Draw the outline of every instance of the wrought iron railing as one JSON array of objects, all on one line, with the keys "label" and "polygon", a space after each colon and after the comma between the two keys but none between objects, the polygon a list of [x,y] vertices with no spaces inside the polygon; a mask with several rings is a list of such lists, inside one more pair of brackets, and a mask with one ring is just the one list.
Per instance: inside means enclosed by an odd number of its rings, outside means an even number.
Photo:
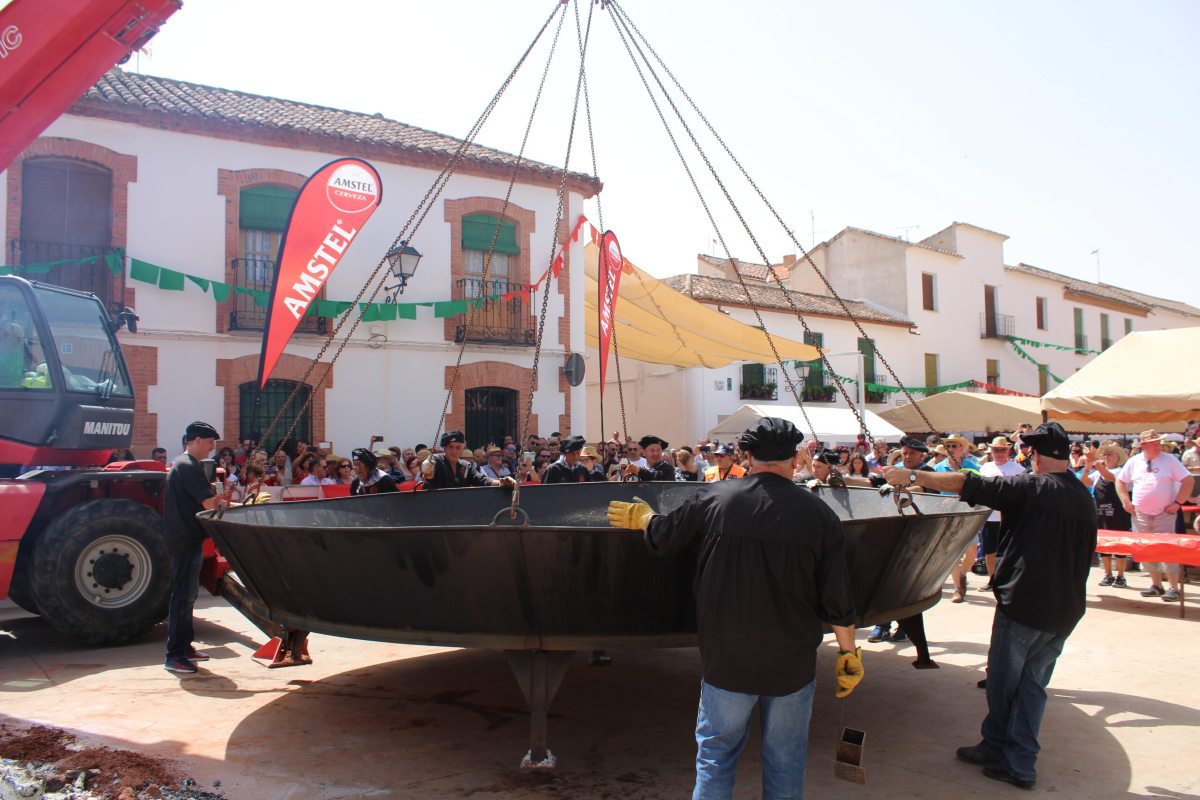
[{"label": "wrought iron railing", "polygon": [[798,365],[797,374],[799,381],[800,397],[803,402],[833,402],[836,396],[836,386],[826,372],[819,366],[809,366],[803,363]]},{"label": "wrought iron railing", "polygon": [[979,315],[980,325],[980,338],[1006,338],[1015,334],[1014,316],[984,312]]},{"label": "wrought iron railing", "polygon": [[740,386],[740,399],[778,400],[778,390],[776,384],[772,383],[753,384],[751,383],[742,383]]},{"label": "wrought iron railing", "polygon": [[465,317],[455,330],[455,341],[461,343],[466,335],[471,342],[528,346],[535,344],[536,336],[524,304],[525,285],[501,279],[487,279],[470,277],[459,279],[456,283],[461,299],[484,301],[475,309],[468,334]]},{"label": "wrought iron railing", "polygon": [[[240,258],[232,260],[233,277],[232,286],[265,293],[269,298],[278,261],[259,258]],[[264,330],[268,308],[258,305],[254,296],[233,291],[230,296],[233,306],[230,312],[230,330]],[[328,319],[306,315],[295,328],[296,332],[324,334],[327,330]]]},{"label": "wrought iron railing", "polygon": [[1088,339],[1086,335],[1081,333],[1076,333],[1074,337],[1074,345],[1075,349],[1080,351],[1088,349]]},{"label": "wrought iron railing", "polygon": [[877,404],[888,402],[890,393],[884,389],[871,389],[867,388],[866,384],[872,384],[878,386],[885,386],[890,385],[888,376],[876,374],[864,380],[865,402]]},{"label": "wrought iron railing", "polygon": [[[91,262],[64,264],[51,267],[44,273],[28,273],[26,277],[55,285],[96,294],[113,312],[122,308],[125,283],[123,268],[116,276],[103,260],[97,259]],[[116,250],[112,247],[41,241],[17,238],[10,241],[9,265],[31,265],[108,255]]]}]

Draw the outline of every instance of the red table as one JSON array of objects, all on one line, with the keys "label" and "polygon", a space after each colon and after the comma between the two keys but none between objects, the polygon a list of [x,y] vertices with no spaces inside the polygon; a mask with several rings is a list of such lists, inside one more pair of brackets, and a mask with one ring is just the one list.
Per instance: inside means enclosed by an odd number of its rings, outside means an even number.
[{"label": "red table", "polygon": [[[1200,535],[1160,533],[1139,533],[1100,529],[1098,533],[1096,551],[1100,553],[1130,555],[1137,561],[1162,562],[1193,566],[1200,566]],[[1180,587],[1180,616],[1184,617],[1184,582],[1181,574]]]}]

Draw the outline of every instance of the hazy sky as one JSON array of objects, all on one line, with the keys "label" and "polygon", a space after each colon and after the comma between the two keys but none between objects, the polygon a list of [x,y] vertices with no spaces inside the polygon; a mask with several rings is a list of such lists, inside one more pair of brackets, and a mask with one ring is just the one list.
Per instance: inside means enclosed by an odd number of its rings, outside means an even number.
[{"label": "hazy sky", "polygon": [[[816,2],[624,0],[623,6],[807,248],[849,224],[918,241],[958,219],[1007,234],[1006,262],[1023,262],[1082,278],[1114,284],[1200,305],[1200,261],[1193,252],[1200,185],[1200,2],[1011,2]],[[465,133],[555,6],[555,0],[380,3],[369,0],[187,0],[143,54],[125,65],[130,70],[385,116],[457,136]],[[605,226],[618,232],[627,257],[657,276],[693,271],[696,252],[715,252],[713,233],[617,35],[611,14],[595,5],[588,68]],[[564,160],[578,60],[574,13],[569,10],[526,155],[559,165]],[[517,152],[549,48],[553,25],[477,140],[482,144]],[[796,249],[723,156],[716,166],[770,259]],[[761,260],[707,178],[704,192],[735,257]],[[570,167],[593,171],[581,110]],[[681,137],[698,176],[705,169]],[[390,209],[399,226],[412,209]],[[714,157],[721,152],[706,136],[702,144]]]}]

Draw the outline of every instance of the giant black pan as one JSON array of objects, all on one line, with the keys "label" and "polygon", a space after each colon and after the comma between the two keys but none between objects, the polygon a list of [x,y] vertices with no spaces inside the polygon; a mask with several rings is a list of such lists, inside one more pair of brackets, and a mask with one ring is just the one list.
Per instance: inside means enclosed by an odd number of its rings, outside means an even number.
[{"label": "giant black pan", "polygon": [[[221,519],[200,517],[257,605],[273,623],[300,630],[383,641],[524,650],[567,650],[694,645],[697,627],[691,588],[696,551],[666,559],[649,554],[638,533],[610,528],[604,512],[609,501],[640,496],[661,512],[670,511],[704,486],[692,483],[595,483],[524,487],[519,494],[520,514],[509,515],[510,493],[497,489],[462,489],[275,504],[230,509]],[[981,526],[987,509],[972,509],[950,496],[917,495],[914,509],[898,510],[893,500],[871,489],[819,489],[819,495],[842,519],[860,624],[871,624],[910,616],[935,604],[948,571]]]}]

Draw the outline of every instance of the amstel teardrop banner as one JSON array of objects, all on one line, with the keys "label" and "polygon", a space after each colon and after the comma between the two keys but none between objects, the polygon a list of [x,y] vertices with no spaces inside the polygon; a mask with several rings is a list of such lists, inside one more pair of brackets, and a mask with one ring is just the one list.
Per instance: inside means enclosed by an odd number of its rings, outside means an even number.
[{"label": "amstel teardrop banner", "polygon": [[317,170],[305,183],[294,202],[282,240],[267,313],[260,361],[259,386],[263,388],[294,331],[352,243],[381,201],[382,191],[380,176],[373,166],[360,159],[346,158],[331,162]]},{"label": "amstel teardrop banner", "polygon": [[612,336],[613,319],[620,278],[623,270],[623,258],[617,238],[611,230],[605,232],[601,238],[598,265],[598,277],[599,303],[598,307],[600,376],[600,395],[603,396],[609,349]]}]

